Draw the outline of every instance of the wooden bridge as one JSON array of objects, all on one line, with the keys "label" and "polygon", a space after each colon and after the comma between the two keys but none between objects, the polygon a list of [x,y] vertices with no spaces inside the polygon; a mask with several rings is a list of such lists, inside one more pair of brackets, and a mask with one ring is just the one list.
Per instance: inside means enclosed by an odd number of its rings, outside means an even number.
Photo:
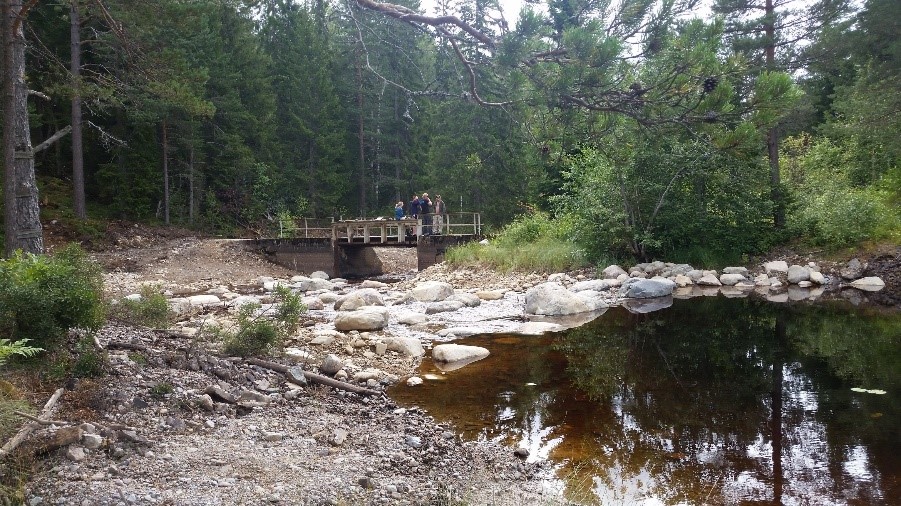
[{"label": "wooden bridge", "polygon": [[482,226],[480,213],[446,213],[438,220],[438,215],[429,215],[399,220],[380,218],[373,219],[329,220],[302,218],[279,222],[279,237],[274,239],[259,239],[252,242],[251,247],[263,253],[274,262],[301,272],[325,271],[334,277],[365,277],[383,274],[380,262],[372,247],[401,247],[417,249],[417,266],[420,271],[442,261],[447,247],[482,239]]}]

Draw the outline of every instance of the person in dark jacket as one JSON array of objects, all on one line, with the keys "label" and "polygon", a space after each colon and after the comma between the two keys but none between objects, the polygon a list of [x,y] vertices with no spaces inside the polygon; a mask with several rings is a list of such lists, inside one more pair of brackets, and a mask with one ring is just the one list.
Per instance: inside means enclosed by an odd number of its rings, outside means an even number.
[{"label": "person in dark jacket", "polygon": [[417,218],[419,214],[419,204],[420,200],[418,195],[413,195],[413,197],[409,204],[409,216],[413,218]]},{"label": "person in dark jacket", "polygon": [[421,198],[419,200],[419,211],[423,221],[423,235],[431,235],[432,231],[432,226],[431,228],[432,220],[431,209],[432,203],[427,193],[423,193]]}]

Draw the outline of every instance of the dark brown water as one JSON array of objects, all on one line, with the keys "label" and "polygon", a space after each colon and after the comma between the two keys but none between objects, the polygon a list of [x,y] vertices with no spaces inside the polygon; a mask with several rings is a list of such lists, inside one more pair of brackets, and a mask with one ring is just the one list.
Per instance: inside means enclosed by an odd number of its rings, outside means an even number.
[{"label": "dark brown water", "polygon": [[547,459],[557,464],[559,481],[568,498],[587,504],[748,504],[848,505],[901,504],[901,316],[870,314],[844,307],[780,306],[749,299],[702,298],[676,301],[672,308],[640,316],[615,307],[590,324],[560,334],[536,338],[504,335],[474,336],[456,342],[489,348],[489,358],[445,374],[426,359],[420,371],[427,381],[420,387],[397,386],[390,394],[402,405],[419,405],[441,421],[451,421],[469,439],[492,438],[530,450],[530,460]]}]

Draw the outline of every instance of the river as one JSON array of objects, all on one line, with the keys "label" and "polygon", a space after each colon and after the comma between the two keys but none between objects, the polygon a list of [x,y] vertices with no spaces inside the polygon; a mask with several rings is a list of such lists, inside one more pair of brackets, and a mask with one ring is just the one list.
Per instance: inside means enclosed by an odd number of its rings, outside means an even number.
[{"label": "river", "polygon": [[568,499],[581,504],[698,505],[736,504],[837,505],[901,504],[901,315],[857,308],[838,302],[816,305],[809,303],[773,304],[753,298],[732,299],[719,296],[675,301],[671,308],[637,315],[616,306],[589,324],[564,332],[537,337],[496,334],[472,336],[455,342],[489,348],[490,357],[452,372],[443,372],[426,357],[419,374],[427,380],[421,387],[396,386],[390,393],[401,405],[419,405],[439,420],[453,423],[466,439],[494,439],[529,450],[528,460],[547,459],[556,466],[556,479],[550,484]]}]

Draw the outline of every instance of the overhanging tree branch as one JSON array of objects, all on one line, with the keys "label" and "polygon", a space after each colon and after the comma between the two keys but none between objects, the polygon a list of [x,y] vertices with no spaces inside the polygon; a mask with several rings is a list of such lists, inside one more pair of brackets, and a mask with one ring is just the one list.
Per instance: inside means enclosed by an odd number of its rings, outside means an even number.
[{"label": "overhanging tree branch", "polygon": [[33,153],[37,153],[47,148],[51,145],[59,140],[63,137],[71,132],[73,126],[68,125],[55,133],[50,137],[38,145],[33,149]]}]

